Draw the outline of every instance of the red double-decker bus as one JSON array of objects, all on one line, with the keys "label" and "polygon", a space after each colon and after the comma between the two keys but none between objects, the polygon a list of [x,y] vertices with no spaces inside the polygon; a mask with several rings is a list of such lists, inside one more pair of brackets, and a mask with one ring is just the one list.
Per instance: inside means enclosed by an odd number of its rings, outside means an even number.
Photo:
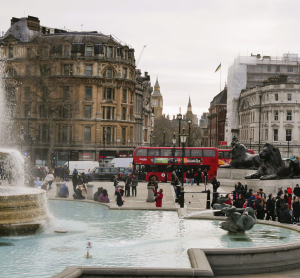
[{"label": "red double-decker bus", "polygon": [[[182,169],[182,148],[162,147],[137,147],[134,153],[133,162],[134,166],[133,171],[138,176],[140,180],[144,180],[149,181],[154,175],[158,181],[172,181],[172,171],[176,172],[177,176],[181,177]],[[218,150],[215,148],[206,148],[186,148],[184,156],[184,181],[185,179],[185,173],[189,170],[194,169],[195,173],[200,167],[202,171],[207,168],[208,178],[210,182],[217,173],[218,165]]]},{"label": "red double-decker bus", "polygon": [[[218,149],[218,162],[219,166],[221,165],[225,165],[230,164],[230,163],[232,159],[231,149]],[[254,151],[250,149],[248,149],[248,153],[250,154],[254,154]]]}]

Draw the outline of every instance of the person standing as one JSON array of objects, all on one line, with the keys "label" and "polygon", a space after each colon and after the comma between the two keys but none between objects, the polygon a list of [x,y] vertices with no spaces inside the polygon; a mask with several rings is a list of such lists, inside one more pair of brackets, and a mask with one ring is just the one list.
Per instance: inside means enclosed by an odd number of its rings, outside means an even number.
[{"label": "person standing", "polygon": [[275,221],[275,202],[274,198],[272,194],[269,194],[269,197],[267,201],[266,206],[267,215],[266,220],[270,220],[268,219],[272,218],[272,221]]},{"label": "person standing", "polygon": [[[296,184],[296,186],[293,191],[293,192],[296,197],[300,197],[300,189],[299,184]],[[294,198],[295,200],[295,197]]]},{"label": "person standing", "polygon": [[120,207],[122,207],[124,200],[124,199],[121,192],[121,189],[120,186],[116,192],[117,200],[117,205]]},{"label": "person standing", "polygon": [[118,187],[117,187],[119,182],[118,177],[118,175],[115,175],[114,182],[115,191],[115,195],[116,197],[116,193],[118,189]]},{"label": "person standing", "polygon": [[127,174],[127,176],[125,178],[125,195],[126,197],[130,197],[130,187],[132,183],[132,180],[129,174]]},{"label": "person standing", "polygon": [[55,179],[53,175],[49,173],[45,178],[45,180],[49,185],[48,191],[52,190],[51,189],[51,186],[53,182]]},{"label": "person standing", "polygon": [[284,206],[286,204],[283,193],[277,201],[276,204],[276,211],[278,219],[278,222],[280,222],[281,212],[282,211]]},{"label": "person standing", "polygon": [[159,189],[159,190],[158,192],[153,189],[153,191],[156,195],[156,207],[162,207],[163,191],[163,189]]},{"label": "person standing", "polygon": [[300,210],[300,206],[299,197],[297,196],[294,201],[293,204],[293,209],[294,221],[297,223],[299,223],[300,221],[299,222]]},{"label": "person standing", "polygon": [[195,174],[194,170],[192,169],[190,174],[191,180],[191,185],[193,185],[194,184],[194,180]]},{"label": "person standing", "polygon": [[264,204],[262,200],[261,199],[258,203],[257,208],[256,206],[257,219],[264,220],[265,215],[265,211]]},{"label": "person standing", "polygon": [[198,186],[201,181],[201,175],[202,173],[201,168],[198,168],[197,173],[197,184]]},{"label": "person standing", "polygon": [[191,175],[189,169],[186,174],[186,185],[189,185],[191,182]]},{"label": "person standing", "polygon": [[137,190],[138,182],[138,178],[134,173],[132,176],[132,196],[135,196],[136,198]]},{"label": "person standing", "polygon": [[72,176],[72,179],[73,189],[75,193],[76,188],[78,184],[78,172],[77,171],[75,172],[76,169],[75,169]]},{"label": "person standing", "polygon": [[207,169],[205,168],[203,173],[204,177],[204,182],[206,186],[207,183]]}]

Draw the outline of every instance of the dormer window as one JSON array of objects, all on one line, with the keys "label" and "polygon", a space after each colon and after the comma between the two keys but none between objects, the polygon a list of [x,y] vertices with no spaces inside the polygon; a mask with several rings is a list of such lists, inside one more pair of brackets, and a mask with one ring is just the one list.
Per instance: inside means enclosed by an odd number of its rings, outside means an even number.
[{"label": "dormer window", "polygon": [[70,56],[71,47],[69,46],[64,46],[64,56]]},{"label": "dormer window", "polygon": [[93,48],[92,46],[87,46],[86,51],[86,56],[91,57],[92,56],[92,52]]},{"label": "dormer window", "polygon": [[110,46],[108,47],[107,48],[107,57],[112,58],[113,58],[113,48],[114,47]]},{"label": "dormer window", "polygon": [[9,58],[13,58],[13,47],[11,44],[9,47]]}]

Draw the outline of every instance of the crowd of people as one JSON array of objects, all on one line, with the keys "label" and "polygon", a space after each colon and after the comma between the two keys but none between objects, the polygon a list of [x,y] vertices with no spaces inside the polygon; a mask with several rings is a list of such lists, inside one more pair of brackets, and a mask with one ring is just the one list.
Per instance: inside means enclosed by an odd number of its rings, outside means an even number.
[{"label": "crowd of people", "polygon": [[[235,190],[233,194],[228,194],[225,196],[228,200],[224,204],[232,205],[238,208],[242,209],[248,207],[252,207],[256,214],[257,219],[264,220],[270,220],[275,221],[277,218],[278,222],[291,224],[294,223],[299,224],[300,210],[300,189],[299,184],[296,185],[293,191],[291,185],[285,190],[279,188],[275,197],[273,194],[268,194],[268,196],[264,193],[263,189],[259,189],[258,191],[254,191],[250,188],[247,192],[247,183],[243,185],[239,182],[235,184]],[[217,201],[221,194],[215,192],[211,207],[217,202]]]}]

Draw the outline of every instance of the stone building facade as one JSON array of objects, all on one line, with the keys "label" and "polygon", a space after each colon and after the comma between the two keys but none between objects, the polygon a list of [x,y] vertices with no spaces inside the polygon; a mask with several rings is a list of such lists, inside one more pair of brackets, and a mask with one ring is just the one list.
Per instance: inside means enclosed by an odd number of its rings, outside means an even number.
[{"label": "stone building facade", "polygon": [[210,105],[208,117],[209,121],[208,130],[209,128],[209,146],[214,147],[218,147],[222,146],[225,139],[225,123],[226,119],[227,99],[227,87],[225,87],[223,91],[222,91],[217,95],[214,98],[211,102]]},{"label": "stone building facade", "polygon": [[[71,96],[70,100],[74,105],[64,109],[63,105],[60,113],[50,114],[53,125],[54,140],[53,156],[62,161],[73,160],[97,160],[105,157],[132,156],[136,145],[144,142],[143,131],[148,124],[144,124],[144,113],[149,117],[150,109],[149,90],[149,84],[144,87],[144,81],[149,83],[150,78],[148,74],[141,80],[136,80],[134,50],[111,36],[95,32],[72,32],[40,26],[40,22],[38,18],[28,16],[28,18],[12,18],[11,26],[6,33],[0,40],[6,60],[7,75],[5,79],[6,84],[14,84],[9,93],[16,103],[13,114],[19,129],[23,126],[29,126],[29,133],[34,140],[30,155],[36,160],[45,160],[50,146],[49,113],[31,81],[41,77],[43,71],[37,71],[32,63],[32,57],[39,57],[40,63],[51,63],[51,68],[47,73],[43,73],[47,80],[52,80],[52,84],[63,84],[62,88],[55,88],[54,97],[62,96],[62,100],[66,93]],[[144,104],[148,98],[149,105],[144,110]]]},{"label": "stone building facade", "polygon": [[239,106],[238,113],[239,119],[240,141],[250,148],[257,152],[262,149],[265,143],[271,143],[278,147],[281,153],[282,157],[299,157],[300,153],[299,149],[300,145],[300,117],[299,113],[300,107],[300,83],[295,83],[287,82],[287,77],[283,75],[279,78],[270,78],[264,82],[264,86],[257,86],[251,89],[242,91],[239,100]]}]

